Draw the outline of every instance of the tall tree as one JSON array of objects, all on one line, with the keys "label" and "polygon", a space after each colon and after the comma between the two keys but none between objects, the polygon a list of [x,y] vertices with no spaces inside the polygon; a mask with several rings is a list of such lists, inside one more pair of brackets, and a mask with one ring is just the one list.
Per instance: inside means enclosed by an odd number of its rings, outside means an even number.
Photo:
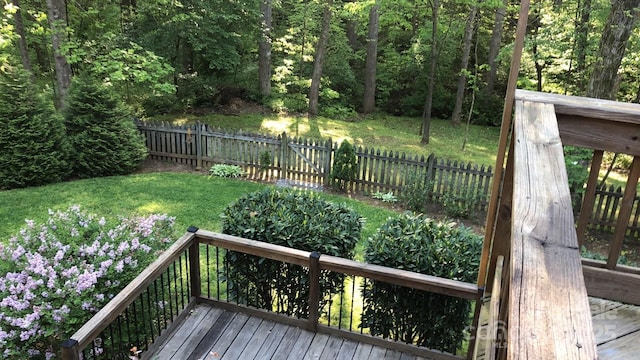
[{"label": "tall tree", "polygon": [[592,10],[591,7],[591,0],[583,0],[581,4],[578,8],[580,16],[577,19],[575,27],[576,64],[576,70],[581,73],[586,67],[586,56],[587,50],[590,18]]},{"label": "tall tree", "polygon": [[626,45],[638,16],[638,8],[640,5],[640,0],[613,0],[611,3],[611,9],[603,31],[600,43],[600,47],[587,90],[587,96],[596,98],[611,99],[615,99],[616,80],[618,75],[617,73],[623,57],[625,53]]},{"label": "tall tree", "polygon": [[62,51],[62,46],[65,39],[67,21],[66,4],[65,0],[46,0],[47,8],[48,20],[51,31],[52,46],[54,55],[54,62],[57,87],[56,106],[61,107],[71,83],[71,68],[65,56]]},{"label": "tall tree", "polygon": [[363,113],[367,114],[372,113],[375,109],[376,79],[377,52],[379,23],[379,0],[377,0],[373,7],[370,9],[367,42],[367,47],[365,71],[365,85],[364,90]]},{"label": "tall tree", "polygon": [[19,46],[22,63],[24,69],[30,73],[33,72],[28,49],[27,44],[26,33],[23,21],[22,14],[22,10],[20,6],[19,0],[12,0],[12,3],[16,9],[14,16],[14,23],[16,32],[19,38]]},{"label": "tall tree", "polygon": [[432,110],[435,81],[439,48],[437,40],[438,28],[438,17],[440,4],[440,0],[432,0],[432,18],[431,55],[429,77],[428,76],[427,94],[422,117],[421,136],[422,134],[421,143],[428,144],[430,139],[430,126]]},{"label": "tall tree", "polygon": [[259,41],[259,84],[260,92],[263,97],[268,97],[271,92],[271,41],[272,19],[272,0],[262,0],[260,5],[261,9],[262,17],[261,35]]},{"label": "tall tree", "polygon": [[463,73],[467,70],[472,43],[473,35],[475,28],[476,16],[478,8],[477,3],[473,3],[467,18],[465,28],[463,43],[463,48],[461,60],[460,71],[458,78],[456,98],[456,102],[454,108],[451,118],[453,125],[460,125],[462,107],[466,85],[466,75]]},{"label": "tall tree", "polygon": [[324,6],[324,8],[321,29],[321,34],[316,47],[311,83],[309,94],[309,107],[308,111],[309,115],[314,116],[318,115],[318,110],[319,90],[325,54],[329,37],[333,0],[327,0]]},{"label": "tall tree", "polygon": [[500,48],[504,24],[504,19],[506,11],[506,0],[495,9],[495,16],[489,48],[488,59],[489,70],[486,76],[486,83],[487,81],[486,90],[487,94],[493,93],[497,74],[497,64],[498,66],[497,58]]}]

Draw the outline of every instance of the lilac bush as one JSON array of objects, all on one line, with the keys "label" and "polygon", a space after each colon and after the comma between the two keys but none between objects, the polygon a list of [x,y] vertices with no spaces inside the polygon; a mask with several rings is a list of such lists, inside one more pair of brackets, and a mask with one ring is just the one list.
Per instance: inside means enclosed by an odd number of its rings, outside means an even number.
[{"label": "lilac bush", "polygon": [[49,219],[40,225],[28,219],[25,226],[19,233],[0,245],[0,357],[7,359],[52,359],[58,351],[58,344],[70,336],[99,309],[111,299],[166,248],[172,240],[174,218],[164,215],[122,218],[112,224],[104,219],[88,213],[75,204],[65,211],[54,212],[49,209]]}]

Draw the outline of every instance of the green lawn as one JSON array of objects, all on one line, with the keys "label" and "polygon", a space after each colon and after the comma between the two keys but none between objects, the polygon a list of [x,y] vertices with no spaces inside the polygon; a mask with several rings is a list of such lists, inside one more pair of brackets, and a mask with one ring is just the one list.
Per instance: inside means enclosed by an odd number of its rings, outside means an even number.
[{"label": "green lawn", "polygon": [[[221,231],[220,214],[229,203],[249,192],[257,191],[266,185],[235,179],[228,179],[195,174],[167,172],[91,179],[60,183],[39,187],[12,190],[0,192],[0,239],[4,241],[13,234],[17,233],[24,224],[25,218],[43,222],[48,216],[48,209],[63,210],[73,204],[77,204],[92,213],[109,218],[115,218],[120,215],[166,213],[176,217],[176,230],[179,235],[191,225],[213,231]],[[334,202],[346,203],[367,219],[362,235],[363,240],[371,235],[388,218],[396,213],[388,209],[373,206],[341,196],[322,194],[327,199]]]},{"label": "green lawn", "polygon": [[263,115],[257,114],[230,116],[214,114],[200,117],[189,115],[166,115],[146,120],[151,121],[165,121],[179,125],[190,124],[197,121],[224,129],[266,133],[275,135],[285,132],[290,136],[298,136],[316,139],[332,139],[338,142],[346,139],[357,145],[384,150],[403,152],[414,155],[428,155],[432,153],[439,157],[480,164],[495,165],[499,133],[499,128],[493,127],[471,126],[465,151],[461,151],[466,126],[453,127],[449,121],[435,119],[432,121],[430,143],[426,145],[422,144],[420,135],[421,119],[415,118],[380,115],[371,116],[355,121],[334,120],[322,117],[312,118],[305,116]]}]

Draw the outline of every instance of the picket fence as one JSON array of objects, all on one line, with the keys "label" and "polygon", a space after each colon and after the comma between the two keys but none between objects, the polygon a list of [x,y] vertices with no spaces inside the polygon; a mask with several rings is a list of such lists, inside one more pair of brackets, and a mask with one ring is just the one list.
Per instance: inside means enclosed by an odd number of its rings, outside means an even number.
[{"label": "picket fence", "polygon": [[[212,165],[222,163],[242,166],[249,179],[282,182],[302,187],[316,188],[328,185],[331,167],[339,144],[329,140],[313,140],[289,136],[285,133],[276,136],[272,135],[225,131],[202,124],[179,126],[163,123],[149,123],[137,122],[138,128],[145,138],[150,158],[190,165],[198,169],[208,170]],[[432,188],[430,198],[436,200],[446,194],[474,200],[476,209],[485,210],[489,198],[493,167],[436,158],[433,154],[427,157],[369,148],[357,147],[356,151],[358,170],[355,181],[351,185],[353,190],[367,193],[390,192],[400,195],[404,186],[417,176],[429,182]],[[622,196],[622,188],[597,188],[596,199],[589,228],[603,232],[611,232],[615,225],[619,206]],[[640,198],[636,197],[626,236],[640,238]],[[266,152],[269,156],[269,163],[261,163],[260,158]]]},{"label": "picket fence", "polygon": [[[329,185],[329,176],[338,144],[330,140],[313,140],[289,136],[285,133],[277,136],[239,132],[231,132],[212,128],[204,124],[177,126],[161,123],[147,123],[137,122],[138,128],[145,138],[150,158],[190,165],[198,169],[208,170],[213,164],[232,164],[242,166],[249,179],[284,182],[304,187],[319,187]],[[428,182],[432,189],[430,196],[435,199],[445,194],[474,199],[476,208],[482,210],[487,205],[493,173],[491,166],[480,165],[436,158],[435,156],[413,156],[397,152],[358,147],[356,153],[358,168],[356,179],[350,185],[352,190],[368,193],[382,192],[400,195],[404,186],[417,176]],[[264,153],[268,154],[269,161],[261,163],[260,159],[265,157]]]}]

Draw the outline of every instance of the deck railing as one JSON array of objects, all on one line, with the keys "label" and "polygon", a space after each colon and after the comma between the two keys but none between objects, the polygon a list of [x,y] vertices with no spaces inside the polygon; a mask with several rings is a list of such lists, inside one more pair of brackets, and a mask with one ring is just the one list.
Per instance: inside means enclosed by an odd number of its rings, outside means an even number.
[{"label": "deck railing", "polygon": [[[488,217],[489,223],[485,243],[491,246],[483,257],[479,285],[490,291],[494,283],[493,279],[502,273],[499,292],[492,295],[492,303],[497,303],[489,322],[493,338],[491,353],[500,359],[596,359],[597,355],[587,295],[640,304],[640,269],[618,265],[640,172],[640,106],[601,100],[539,93],[517,90],[515,97],[515,114],[510,129],[510,140],[502,179],[493,195]],[[584,260],[580,258],[580,250],[594,204],[599,171],[605,150],[633,155],[634,159],[621,205],[607,261]],[[563,154],[564,145],[593,149],[591,170],[576,229]],[[504,258],[504,268],[497,266]]]},{"label": "deck railing", "polygon": [[[463,359],[463,356],[370,335],[368,329],[361,322],[363,303],[361,293],[364,282],[379,281],[467,300],[472,302],[478,300],[481,293],[475,284],[451,280],[344,259],[196,229],[192,228],[178,241],[62,345],[64,360],[125,358],[131,350],[140,351],[143,358],[155,350],[154,346],[171,335],[182,318],[186,316],[196,303],[204,303],[225,309],[242,312],[314,331],[337,335],[354,340],[412,353],[432,359]],[[234,296],[229,290],[229,278],[224,278],[227,273],[224,257],[229,252],[236,252],[274,260],[308,269],[309,279],[303,292],[308,295],[308,309],[303,316],[285,316],[277,305],[264,307],[245,300],[250,297]],[[320,275],[328,272],[339,275],[344,286],[339,293],[329,295],[321,291]],[[474,347],[472,338],[470,343],[451,351]],[[242,294],[249,289],[234,289]]]}]

